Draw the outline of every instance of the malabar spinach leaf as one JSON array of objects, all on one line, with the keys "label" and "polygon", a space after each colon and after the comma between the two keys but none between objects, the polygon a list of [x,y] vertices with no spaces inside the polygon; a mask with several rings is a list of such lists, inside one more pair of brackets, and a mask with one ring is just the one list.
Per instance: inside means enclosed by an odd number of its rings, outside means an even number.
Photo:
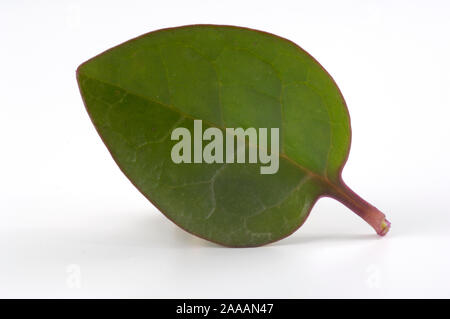
[{"label": "malabar spinach leaf", "polygon": [[[166,216],[182,228],[200,237],[228,246],[258,246],[286,237],[302,225],[317,199],[322,196],[331,196],[341,201],[364,219],[382,236],[389,230],[389,224],[382,213],[367,203],[345,186],[340,176],[350,148],[350,119],[343,97],[333,80],[317,61],[293,42],[264,32],[232,26],[194,25],[155,31],[131,40],[109,50],[82,64],[77,71],[77,79],[86,108],[97,130],[117,164],[136,187]],[[178,142],[170,139],[173,128],[186,127],[194,136],[194,120],[202,120],[204,128],[215,127],[225,132],[225,128],[280,128],[279,170],[274,174],[260,175],[260,163],[174,163],[171,158],[171,148]]]}]

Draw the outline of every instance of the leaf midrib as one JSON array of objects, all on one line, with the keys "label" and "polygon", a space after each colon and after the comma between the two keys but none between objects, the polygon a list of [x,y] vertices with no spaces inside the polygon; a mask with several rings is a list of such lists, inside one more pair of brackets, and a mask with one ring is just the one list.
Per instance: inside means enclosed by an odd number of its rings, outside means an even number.
[{"label": "leaf midrib", "polygon": [[[84,64],[82,64],[77,70],[76,72],[78,80],[80,80],[80,76],[87,78],[112,87],[117,88],[124,91],[128,94],[133,95],[137,97],[162,106],[174,111],[187,118],[194,120],[201,120],[211,126],[225,131],[226,127],[213,123],[207,120],[196,118],[196,117],[184,112],[177,108],[171,105],[158,101],[152,99],[130,91],[116,84],[113,84],[106,81],[95,78],[84,73],[81,70]],[[339,185],[335,183],[326,177],[319,174],[303,166],[291,158],[283,152],[279,152],[279,157],[285,159],[296,167],[312,177],[313,178],[333,189],[339,193],[342,193]],[[259,145],[255,147],[260,148]]]}]

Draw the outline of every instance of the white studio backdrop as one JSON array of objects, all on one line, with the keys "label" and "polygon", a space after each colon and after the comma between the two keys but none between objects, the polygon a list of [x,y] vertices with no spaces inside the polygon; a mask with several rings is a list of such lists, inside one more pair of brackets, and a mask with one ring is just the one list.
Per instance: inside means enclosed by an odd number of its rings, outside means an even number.
[{"label": "white studio backdrop", "polygon": [[[189,298],[426,297],[450,297],[450,221],[448,198],[449,188],[450,22],[450,3],[446,1],[102,1],[5,1],[0,6],[0,297],[86,297]],[[393,225],[386,238],[378,239],[369,226],[341,204],[330,199],[320,199],[302,228],[286,239],[261,248],[245,249],[226,249],[196,238],[182,231],[159,213],[131,184],[116,166],[94,129],[83,106],[75,78],[76,66],[102,51],[144,33],[162,28],[200,23],[237,25],[267,31],[294,41],[315,57],[335,79],[347,102],[352,120],[353,135],[350,156],[343,174],[344,180],[364,198],[384,212]]]}]

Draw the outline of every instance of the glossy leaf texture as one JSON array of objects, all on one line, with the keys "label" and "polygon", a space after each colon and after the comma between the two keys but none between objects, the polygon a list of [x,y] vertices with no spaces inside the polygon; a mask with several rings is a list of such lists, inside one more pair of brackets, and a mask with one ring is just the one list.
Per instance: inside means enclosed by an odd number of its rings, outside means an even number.
[{"label": "glossy leaf texture", "polygon": [[[350,148],[350,119],[344,99],[334,81],[316,60],[293,42],[264,32],[231,26],[194,25],[155,31],[131,40],[109,50],[82,64],[77,71],[77,79],[86,108],[98,132],[120,168],[137,188],[166,216],[180,227],[195,235],[226,246],[259,246],[286,237],[302,225],[317,199],[322,196],[331,196],[341,201],[372,225],[381,236],[390,228],[383,214],[357,196],[342,182],[340,174]],[[171,140],[171,131],[177,127],[187,127],[194,136],[194,123],[196,119],[202,120],[204,128],[215,127],[225,132],[225,128],[279,128],[280,137],[279,169],[276,174],[260,175],[260,163],[174,163],[171,158],[171,149],[177,141]]]}]

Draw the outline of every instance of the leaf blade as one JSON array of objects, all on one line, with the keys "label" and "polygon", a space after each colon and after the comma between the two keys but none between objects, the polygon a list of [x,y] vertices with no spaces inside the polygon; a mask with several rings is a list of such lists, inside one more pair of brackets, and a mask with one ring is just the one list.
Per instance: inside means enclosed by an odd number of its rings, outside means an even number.
[{"label": "leaf blade", "polygon": [[[77,72],[81,93],[93,121],[116,162],[140,191],[173,221],[190,232],[213,241],[232,246],[250,246],[259,245],[282,238],[296,229],[303,223],[317,198],[328,191],[328,183],[337,183],[350,146],[350,128],[345,103],[330,76],[305,52],[286,40],[257,31],[221,26],[193,26],[159,31],[130,41],[104,53],[82,65]],[[242,174],[226,173],[241,183],[226,182],[223,190],[216,193],[215,184],[209,187],[209,196],[214,192],[214,201],[208,204],[206,186],[210,170],[167,164],[172,142],[152,136],[168,137],[167,133],[178,123],[192,126],[193,119],[201,119],[210,127],[277,127],[281,128],[283,152],[280,157],[280,171],[275,175],[281,185],[291,176],[297,176],[296,182],[303,180],[287,168],[291,166],[309,179],[304,188],[289,184],[300,206],[276,212],[275,216],[281,220],[293,215],[298,217],[281,228],[273,218],[264,223],[263,211],[250,218],[239,216],[232,220],[233,202],[219,201],[221,212],[218,219],[211,223],[211,206],[221,195],[231,199],[232,190],[243,190]],[[185,179],[201,194],[194,198],[204,206],[190,206],[191,192],[175,193],[158,183],[162,175],[166,179],[175,178],[175,184]],[[92,81],[108,86],[107,101],[89,98],[89,90],[96,86]],[[144,65],[142,57],[152,65],[156,74],[150,82],[139,66]],[[207,38],[194,31],[205,30],[227,44],[211,45]],[[202,46],[182,51],[178,43],[182,37]],[[261,182],[247,189],[270,189],[269,177]],[[303,106],[303,117],[298,119],[298,100],[307,99]],[[239,116],[239,102],[246,101],[247,105],[244,116]],[[118,99],[116,108],[108,106],[120,90],[124,91]],[[179,213],[187,207],[198,214],[194,217]],[[186,83],[194,85],[193,93],[186,98]],[[248,219],[260,232],[245,230]],[[300,56],[288,63],[280,56],[291,56],[296,54]],[[252,211],[244,206],[245,199],[236,201],[244,212]],[[150,106],[153,111],[147,114],[145,108],[138,108],[140,102]],[[245,48],[236,50],[227,50],[234,42]],[[242,71],[232,63],[244,60]],[[158,122],[151,119],[164,119],[165,126],[157,127]],[[264,106],[263,116],[258,117],[258,105]],[[283,48],[282,54],[273,49],[274,43]],[[150,155],[137,148],[151,147]],[[186,76],[199,69],[203,71],[193,77]],[[161,142],[164,146],[159,148],[148,141]],[[164,174],[158,170],[158,165],[167,167]],[[127,128],[130,123],[138,124],[133,130]],[[142,170],[152,173],[141,178]],[[245,170],[250,172],[255,168],[244,165]],[[193,107],[198,104],[205,106],[199,110]],[[311,66],[319,73],[311,75]],[[338,134],[333,137],[330,132],[337,129]],[[228,231],[221,230],[225,224],[230,227]],[[171,31],[180,32],[181,36],[170,34]],[[209,63],[198,62],[200,56]],[[96,88],[94,95],[103,95]],[[246,34],[241,38],[232,33]],[[251,175],[253,180],[258,180],[258,175]],[[141,118],[146,125],[139,126]],[[149,131],[145,128],[151,127],[155,132]],[[261,231],[261,225],[265,225],[265,231]],[[223,171],[235,172],[234,168]],[[183,69],[183,63],[190,66]],[[253,201],[254,208],[259,204]],[[185,171],[191,172],[184,176]]]}]

